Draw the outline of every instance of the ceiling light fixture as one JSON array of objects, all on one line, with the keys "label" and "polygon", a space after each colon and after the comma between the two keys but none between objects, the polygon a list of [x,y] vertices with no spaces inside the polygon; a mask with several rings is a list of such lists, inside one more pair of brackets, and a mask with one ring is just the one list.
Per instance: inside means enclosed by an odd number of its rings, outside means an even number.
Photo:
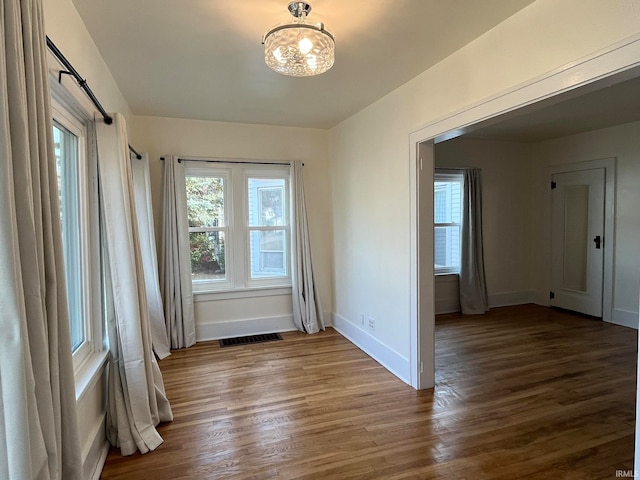
[{"label": "ceiling light fixture", "polygon": [[272,70],[285,75],[300,77],[317,75],[325,72],[333,66],[334,62],[335,43],[333,35],[325,29],[322,23],[314,24],[306,20],[312,6],[305,2],[293,1],[288,6],[288,10],[294,18],[291,23],[276,26],[268,31],[263,38],[263,42],[265,49],[265,62]]}]

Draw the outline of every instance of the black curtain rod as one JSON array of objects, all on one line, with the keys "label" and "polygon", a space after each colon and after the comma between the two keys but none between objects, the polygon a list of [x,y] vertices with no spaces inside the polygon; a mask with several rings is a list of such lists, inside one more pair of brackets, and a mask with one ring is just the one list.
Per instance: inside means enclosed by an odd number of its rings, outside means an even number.
[{"label": "black curtain rod", "polygon": [[[246,161],[218,160],[198,159],[189,159],[177,158],[178,163],[182,163],[184,161],[194,162],[211,163],[239,164],[267,165],[291,165],[291,162],[268,162]],[[164,161],[166,157],[160,157],[160,160]],[[302,165],[304,166],[304,162]]]},{"label": "black curtain rod", "polygon": [[141,153],[140,155],[131,145],[128,145],[129,151],[135,155],[138,160],[142,159]]},{"label": "black curtain rod", "polygon": [[[49,49],[58,60],[67,70],[59,72],[58,80],[61,81],[61,75],[66,74],[71,75],[86,94],[103,117],[105,123],[109,125],[113,123],[113,119],[102,106],[86,82],[72,65],[51,40],[47,35],[46,37],[46,44]],[[135,154],[137,159],[143,158],[129,144],[129,149]]]},{"label": "black curtain rod", "polygon": [[441,170],[460,171],[470,170],[474,169],[481,170],[481,169],[474,167],[434,167],[434,170]]},{"label": "black curtain rod", "polygon": [[264,165],[290,165],[290,162],[267,162],[245,161],[238,161],[218,160],[196,159],[186,159],[178,158],[178,163],[185,161],[195,162],[210,163],[215,163],[238,164],[243,164]]}]

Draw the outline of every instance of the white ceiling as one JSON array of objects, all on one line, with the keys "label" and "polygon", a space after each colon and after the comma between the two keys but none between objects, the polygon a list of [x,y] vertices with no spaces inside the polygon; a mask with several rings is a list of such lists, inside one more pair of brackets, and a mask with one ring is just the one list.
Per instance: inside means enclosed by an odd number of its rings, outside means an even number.
[{"label": "white ceiling", "polygon": [[264,63],[261,41],[263,35],[272,25],[288,22],[287,0],[74,0],[76,7],[134,114],[222,121],[322,128],[329,128],[355,113],[435,64],[529,4],[534,0],[311,0],[312,10],[308,20],[324,23],[336,38],[336,63],[330,71],[317,77],[293,78],[273,73]]},{"label": "white ceiling", "polygon": [[479,125],[472,127],[467,137],[524,142],[528,143],[566,136],[636,121],[640,121],[640,71],[635,70],[624,72],[562,95],[489,121],[487,126]]}]

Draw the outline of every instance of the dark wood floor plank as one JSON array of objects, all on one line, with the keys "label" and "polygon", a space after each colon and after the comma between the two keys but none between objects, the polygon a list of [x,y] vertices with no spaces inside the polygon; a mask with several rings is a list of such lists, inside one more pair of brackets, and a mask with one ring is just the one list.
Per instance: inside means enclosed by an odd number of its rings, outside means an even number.
[{"label": "dark wood floor plank", "polygon": [[436,321],[436,388],[419,393],[407,386],[333,330],[310,336],[299,333],[284,333],[284,341],[220,349],[217,342],[200,343],[189,349],[176,352],[161,362],[166,388],[176,419],[158,428],[165,441],[155,452],[123,458],[112,448],[101,477],[105,480],[134,479],[210,479],[225,478],[255,480],[276,478],[395,479],[482,479],[615,478],[616,470],[632,470],[635,426],[635,379],[637,352],[637,331],[541,307],[531,305],[496,309],[483,316],[443,315]]}]

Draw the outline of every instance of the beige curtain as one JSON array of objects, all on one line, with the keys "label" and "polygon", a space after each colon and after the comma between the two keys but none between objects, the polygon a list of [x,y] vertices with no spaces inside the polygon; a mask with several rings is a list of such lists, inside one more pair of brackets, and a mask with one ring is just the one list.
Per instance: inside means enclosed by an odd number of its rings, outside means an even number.
[{"label": "beige curtain", "polygon": [[187,197],[184,188],[184,166],[174,155],[165,155],[164,161],[163,216],[163,232],[161,244],[161,252],[160,273],[162,298],[164,302],[164,308],[167,334],[172,348],[176,349],[189,347],[196,343],[195,319],[194,315],[191,270],[190,250],[188,237],[183,234],[188,228],[187,214],[179,199]]},{"label": "beige curtain", "polygon": [[153,349],[159,359],[166,358],[170,353],[170,348],[166,332],[164,312],[159,286],[159,279],[152,205],[148,154],[142,153],[140,160],[134,155],[130,155],[135,197],[136,219],[139,228],[144,280],[148,303]]},{"label": "beige curtain", "polygon": [[294,323],[298,329],[311,334],[325,329],[322,310],[314,279],[307,219],[303,179],[303,164],[299,161],[291,162],[290,175],[292,186],[292,210],[293,214],[292,249],[292,292],[293,314]]},{"label": "beige curtain", "polygon": [[75,391],[66,296],[60,219],[45,49],[41,0],[4,0],[0,5],[0,310],[0,469],[0,478],[10,480],[45,479],[73,480],[82,478],[76,411]]},{"label": "beige curtain", "polygon": [[95,122],[96,132],[99,178],[103,251],[105,269],[107,324],[110,351],[107,416],[107,436],[112,445],[120,447],[122,455],[129,455],[139,451],[145,453],[158,447],[163,442],[155,427],[162,421],[169,421],[173,419],[172,413],[164,388],[162,376],[152,350],[152,340],[149,313],[136,215],[131,166],[128,154],[128,144],[124,117],[116,112],[112,126],[100,121]]},{"label": "beige curtain", "polygon": [[482,220],[482,198],[481,171],[477,169],[464,169],[463,216],[461,234],[461,265],[459,279],[459,289],[461,310],[463,314],[482,314],[489,310],[484,266]]}]

